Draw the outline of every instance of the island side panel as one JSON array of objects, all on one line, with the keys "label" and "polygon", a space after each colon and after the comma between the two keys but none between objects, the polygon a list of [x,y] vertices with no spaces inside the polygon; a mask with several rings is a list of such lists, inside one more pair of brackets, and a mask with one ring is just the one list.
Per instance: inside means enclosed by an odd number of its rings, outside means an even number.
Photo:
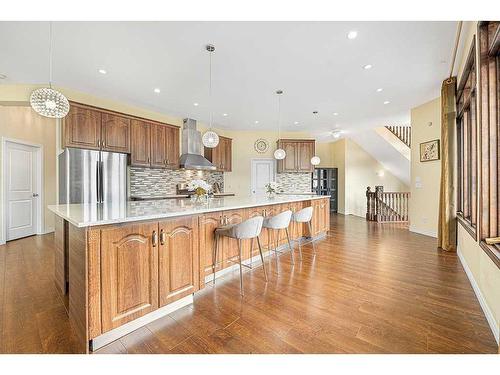
[{"label": "island side panel", "polygon": [[69,320],[76,338],[78,353],[89,353],[88,320],[87,307],[88,309],[87,288],[87,230],[84,228],[78,228],[73,225],[69,224]]},{"label": "island side panel", "polygon": [[87,231],[87,240],[88,278],[88,331],[89,339],[92,339],[102,334],[101,311],[101,231],[97,228],[89,228]]},{"label": "island side panel", "polygon": [[64,295],[67,293],[68,289],[67,285],[68,279],[68,237],[67,222],[58,216],[55,216],[55,232],[54,275],[55,283],[58,290]]}]

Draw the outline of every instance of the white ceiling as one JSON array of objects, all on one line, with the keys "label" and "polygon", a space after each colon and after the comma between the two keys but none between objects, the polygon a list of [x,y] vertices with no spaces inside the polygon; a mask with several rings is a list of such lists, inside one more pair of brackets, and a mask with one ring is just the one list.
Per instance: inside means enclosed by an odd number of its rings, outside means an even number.
[{"label": "white ceiling", "polygon": [[[336,127],[347,131],[390,124],[409,124],[409,109],[438,96],[441,82],[448,73],[456,26],[456,22],[55,22],[54,26],[53,59],[53,83],[57,85],[124,102],[180,117],[190,117],[206,122],[209,116],[208,95],[208,54],[203,47],[209,42],[217,46],[213,61],[213,95],[214,121],[219,127],[239,129],[276,129],[277,109],[276,89],[283,89],[282,106],[282,128],[289,130],[309,130],[321,137]],[[46,83],[48,79],[48,22],[0,22],[0,73],[8,76],[4,83]],[[358,30],[358,38],[349,41],[346,36],[349,30]],[[363,70],[365,64],[373,64],[373,69]],[[108,70],[106,76],[97,72],[101,68]],[[155,87],[162,89],[160,95],[153,92]],[[384,89],[380,94],[375,91],[380,86]]]}]

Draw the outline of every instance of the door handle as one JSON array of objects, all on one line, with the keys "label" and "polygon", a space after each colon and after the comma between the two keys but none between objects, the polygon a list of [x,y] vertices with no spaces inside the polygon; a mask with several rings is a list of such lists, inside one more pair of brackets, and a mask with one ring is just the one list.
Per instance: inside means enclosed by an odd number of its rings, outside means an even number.
[{"label": "door handle", "polygon": [[165,234],[162,228],[160,231],[160,245],[164,245],[165,243]]},{"label": "door handle", "polygon": [[157,232],[155,231],[153,231],[152,238],[152,246],[155,247],[157,246],[158,236],[157,237]]},{"label": "door handle", "polygon": [[40,195],[36,193],[33,193],[32,195],[33,197],[37,197]]}]

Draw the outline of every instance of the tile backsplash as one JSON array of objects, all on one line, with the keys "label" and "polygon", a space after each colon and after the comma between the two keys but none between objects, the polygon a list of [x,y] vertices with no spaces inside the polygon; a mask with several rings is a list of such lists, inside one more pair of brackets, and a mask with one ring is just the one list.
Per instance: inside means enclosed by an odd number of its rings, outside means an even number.
[{"label": "tile backsplash", "polygon": [[298,193],[311,192],[311,173],[278,173],[276,177],[276,181],[278,185],[284,192],[289,193]]},{"label": "tile backsplash", "polygon": [[169,194],[176,194],[176,185],[180,183],[187,183],[194,179],[202,179],[211,184],[218,182],[221,187],[221,191],[224,191],[224,181],[222,172],[199,171],[189,170],[177,170],[131,167],[130,168],[130,196],[137,197],[160,197]]}]

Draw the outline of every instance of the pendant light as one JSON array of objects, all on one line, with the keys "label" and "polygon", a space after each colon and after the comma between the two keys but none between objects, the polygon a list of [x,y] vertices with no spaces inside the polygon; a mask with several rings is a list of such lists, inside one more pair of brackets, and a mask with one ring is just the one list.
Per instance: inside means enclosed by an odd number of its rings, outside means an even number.
[{"label": "pendant light", "polygon": [[44,117],[55,118],[62,118],[66,116],[69,111],[69,103],[66,97],[59,91],[52,89],[52,22],[50,22],[49,31],[49,87],[40,88],[33,91],[30,97],[30,103],[33,110]]},{"label": "pendant light", "polygon": [[[281,90],[277,90],[276,93],[278,96],[278,141],[280,138],[280,102],[281,96],[284,92]],[[284,149],[280,148],[278,148],[278,149],[274,151],[274,155],[275,159],[280,160],[284,159],[286,157],[286,153]]]},{"label": "pendant light", "polygon": [[212,105],[212,55],[215,50],[215,46],[210,44],[205,47],[209,54],[209,105],[210,109],[209,120],[209,129],[203,134],[202,138],[202,142],[205,147],[210,148],[215,148],[219,143],[219,137],[217,133],[212,130],[212,120],[213,116]]}]

